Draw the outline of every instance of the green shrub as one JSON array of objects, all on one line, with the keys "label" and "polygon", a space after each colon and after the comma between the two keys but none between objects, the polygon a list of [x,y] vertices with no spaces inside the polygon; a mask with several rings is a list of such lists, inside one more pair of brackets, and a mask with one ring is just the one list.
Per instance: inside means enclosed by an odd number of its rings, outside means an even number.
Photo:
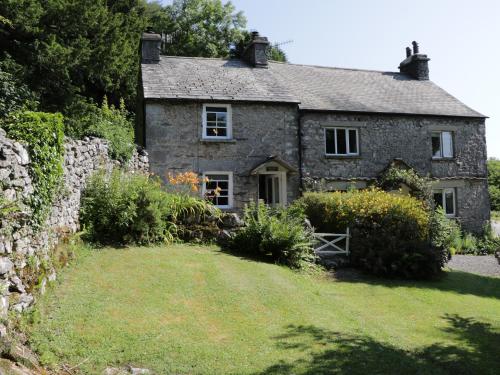
[{"label": "green shrub", "polygon": [[496,252],[500,252],[500,236],[496,236],[491,227],[491,223],[487,223],[484,228],[482,237],[478,238],[477,243],[477,253],[481,255],[491,254],[495,254]]},{"label": "green shrub", "polygon": [[438,273],[444,264],[446,258],[441,250],[432,248],[429,239],[429,214],[425,203],[409,196],[386,193],[377,189],[344,192],[324,193],[307,193],[296,203],[303,206],[306,214],[315,228],[321,232],[335,233],[344,232],[348,226],[351,230],[352,236],[350,243],[351,261],[354,265],[374,274],[415,278],[429,277]]},{"label": "green shrub", "polygon": [[12,113],[2,125],[10,138],[19,141],[27,146],[31,162],[30,167],[30,175],[34,184],[34,191],[28,204],[32,209],[31,223],[37,228],[42,224],[50,210],[63,173],[64,140],[63,127],[63,118],[61,114],[57,114],[38,112],[24,111]]},{"label": "green shrub", "polygon": [[30,90],[20,77],[23,75],[23,68],[17,64],[8,56],[0,56],[0,119],[7,117],[11,113],[23,110],[36,110],[38,106],[37,96]]},{"label": "green shrub", "polygon": [[100,171],[91,177],[83,194],[81,208],[80,219],[92,240],[102,244],[147,244],[172,241],[178,238],[179,230],[193,223],[199,222],[207,215],[217,215],[218,211],[209,203],[201,199],[186,195],[166,193],[162,188],[160,180],[141,174],[131,174],[116,169],[108,176],[104,171]]},{"label": "green shrub", "polygon": [[432,189],[428,179],[420,176],[411,168],[405,168],[397,167],[394,162],[393,162],[390,168],[386,169],[378,178],[376,184],[381,189],[386,191],[397,190],[400,188],[401,184],[405,184],[410,189],[410,195],[423,201],[430,202]]},{"label": "green shrub", "polygon": [[487,164],[488,170],[488,180],[490,196],[491,204],[491,209],[494,211],[500,211],[500,160],[488,160]]},{"label": "green shrub", "polygon": [[500,209],[500,186],[489,185],[489,190],[491,206],[491,209],[495,211],[499,211]]},{"label": "green shrub", "polygon": [[478,252],[478,240],[473,234],[469,233],[465,233],[462,237],[457,239],[455,243],[455,253],[458,254],[477,254]]},{"label": "green shrub", "polygon": [[281,208],[272,208],[262,203],[257,204],[252,203],[245,208],[244,216],[245,226],[242,230],[238,232],[232,242],[231,247],[234,251],[254,256],[266,258],[270,258],[279,263],[287,265],[294,268],[299,268],[303,267],[305,263],[313,262],[315,258],[312,248],[312,232],[304,226],[304,215],[299,208],[293,206],[287,209]]},{"label": "green shrub", "polygon": [[431,242],[434,248],[449,252],[452,256],[456,253],[458,244],[460,241],[462,236],[460,226],[456,221],[447,217],[443,209],[440,207],[434,211],[431,216],[430,227]]},{"label": "green shrub", "polygon": [[110,145],[110,156],[117,160],[125,162],[129,160],[132,156],[135,148],[134,141],[133,120],[125,108],[124,102],[122,100],[119,108],[108,105],[107,100],[104,99],[101,107],[82,99],[74,102],[67,110],[67,114],[65,120],[65,133],[69,136],[75,138],[81,138],[85,136],[95,136],[108,140]]}]

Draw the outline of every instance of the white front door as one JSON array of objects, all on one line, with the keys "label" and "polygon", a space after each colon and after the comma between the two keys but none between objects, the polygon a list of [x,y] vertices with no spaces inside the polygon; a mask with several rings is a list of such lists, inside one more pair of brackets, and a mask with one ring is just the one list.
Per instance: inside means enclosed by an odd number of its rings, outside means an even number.
[{"label": "white front door", "polygon": [[281,204],[280,193],[281,188],[280,183],[280,177],[277,175],[265,175],[265,202],[268,204],[273,206]]}]

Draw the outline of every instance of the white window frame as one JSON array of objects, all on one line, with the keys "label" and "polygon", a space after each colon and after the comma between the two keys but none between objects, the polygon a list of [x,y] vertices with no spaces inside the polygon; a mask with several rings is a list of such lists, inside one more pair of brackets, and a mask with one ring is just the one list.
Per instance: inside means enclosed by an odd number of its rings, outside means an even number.
[{"label": "white window frame", "polygon": [[[432,139],[435,135],[439,134],[440,144],[440,154],[439,156],[435,156],[432,149],[431,150],[432,154],[432,159],[450,159],[454,158],[455,153],[454,148],[454,134],[452,131],[448,131],[442,130],[444,131],[432,131],[431,136],[431,148],[432,148]],[[444,156],[444,149],[443,144],[444,146],[443,134],[445,133],[449,133],[451,142],[450,148],[451,152],[451,156]]]},{"label": "white window frame", "polygon": [[[232,139],[232,109],[230,104],[207,103],[203,104],[202,119],[202,139],[208,139],[215,140],[219,139],[226,140]],[[226,108],[227,112],[226,120],[226,136],[207,136],[207,107],[221,107]]]},{"label": "white window frame", "polygon": [[[437,193],[441,192],[442,196],[442,202],[441,206],[443,209],[447,217],[456,217],[456,189],[454,188],[437,188],[439,189],[434,189],[432,190],[433,198],[434,200],[434,194]],[[450,214],[446,213],[446,193],[448,193],[451,192],[453,196],[453,213]]]},{"label": "white window frame", "polygon": [[205,171],[203,173],[202,194],[204,198],[207,192],[205,179],[210,175],[227,175],[228,177],[228,205],[216,205],[216,207],[223,209],[229,209],[233,207],[233,172],[227,171]]},{"label": "white window frame", "polygon": [[[359,137],[359,129],[351,127],[324,127],[324,151],[326,156],[359,156],[360,152]],[[337,144],[337,129],[345,130],[346,143],[346,147],[347,153],[343,154],[335,153],[327,153],[327,137],[326,133],[330,130],[335,130],[334,142],[335,140],[335,150],[338,151]],[[356,133],[356,140],[357,152],[354,153],[350,152],[349,137],[349,131],[353,129]]]}]

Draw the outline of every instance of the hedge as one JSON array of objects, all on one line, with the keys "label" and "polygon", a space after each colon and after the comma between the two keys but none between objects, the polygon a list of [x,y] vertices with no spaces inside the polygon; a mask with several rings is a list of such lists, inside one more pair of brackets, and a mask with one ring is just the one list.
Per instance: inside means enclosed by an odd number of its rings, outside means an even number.
[{"label": "hedge", "polygon": [[376,189],[369,189],[344,192],[322,193],[307,192],[295,203],[302,206],[307,216],[317,231],[333,233],[344,232],[348,226],[352,234],[350,245],[352,264],[374,274],[390,276],[397,276],[409,278],[426,278],[437,274],[444,264],[446,257],[443,250],[433,248],[430,243],[430,211],[424,202],[410,196],[389,193]]}]

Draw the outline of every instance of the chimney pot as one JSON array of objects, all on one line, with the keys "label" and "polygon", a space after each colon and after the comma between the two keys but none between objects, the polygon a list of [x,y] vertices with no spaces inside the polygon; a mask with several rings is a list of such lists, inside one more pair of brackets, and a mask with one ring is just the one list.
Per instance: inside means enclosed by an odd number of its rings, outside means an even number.
[{"label": "chimney pot", "polygon": [[411,56],[412,52],[411,53],[411,49],[410,47],[406,47],[406,56],[407,58]]},{"label": "chimney pot", "polygon": [[413,48],[413,52],[414,54],[418,54],[419,52],[419,46],[417,42],[415,41],[413,41],[412,44]]}]

